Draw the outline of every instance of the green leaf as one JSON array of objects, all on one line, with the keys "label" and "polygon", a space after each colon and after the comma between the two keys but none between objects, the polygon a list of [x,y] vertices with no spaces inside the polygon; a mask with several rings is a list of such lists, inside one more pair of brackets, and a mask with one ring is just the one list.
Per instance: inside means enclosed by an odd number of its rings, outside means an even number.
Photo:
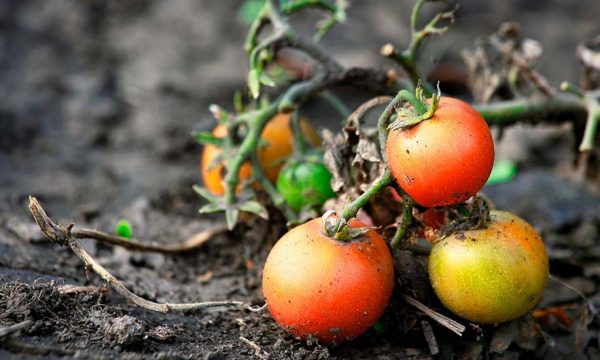
[{"label": "green leaf", "polygon": [[194,132],[193,135],[198,143],[203,144],[203,145],[210,144],[214,145],[218,147],[222,147],[223,145],[223,139],[221,138],[215,137],[211,132],[205,131],[197,131],[199,132]]},{"label": "green leaf", "polygon": [[504,183],[511,181],[515,176],[517,172],[517,166],[515,162],[511,160],[496,160],[494,164],[492,171],[486,185],[490,185]]},{"label": "green leaf", "polygon": [[238,12],[238,17],[242,22],[246,24],[250,24],[256,19],[266,0],[246,0],[240,8]]},{"label": "green leaf", "polygon": [[229,230],[233,230],[238,220],[239,214],[239,209],[230,207],[225,210],[225,214],[227,226]]},{"label": "green leaf", "polygon": [[203,214],[208,213],[213,213],[220,212],[225,210],[225,207],[221,204],[215,203],[211,203],[205,205],[199,209],[199,213]]},{"label": "green leaf", "polygon": [[132,227],[129,221],[125,219],[120,219],[117,223],[115,227],[115,233],[120,236],[126,238],[131,239],[132,237]]},{"label": "green leaf", "polygon": [[193,190],[199,195],[206,200],[211,203],[217,203],[219,199],[211,193],[204,187],[199,186],[197,185],[193,185]]},{"label": "green leaf", "polygon": [[251,69],[248,74],[248,87],[252,98],[257,99],[260,94],[260,76],[259,72],[255,69]]},{"label": "green leaf", "polygon": [[239,205],[239,209],[242,211],[249,212],[255,214],[264,219],[268,219],[268,213],[266,209],[266,208],[256,201],[251,200],[243,203]]}]

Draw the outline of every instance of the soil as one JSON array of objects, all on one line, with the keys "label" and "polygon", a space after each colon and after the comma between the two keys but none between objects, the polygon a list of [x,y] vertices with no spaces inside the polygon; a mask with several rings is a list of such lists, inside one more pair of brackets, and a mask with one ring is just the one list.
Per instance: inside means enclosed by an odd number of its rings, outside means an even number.
[{"label": "soil", "polygon": [[[315,342],[294,339],[278,328],[266,311],[258,314],[228,309],[215,309],[189,314],[157,314],[136,308],[109,290],[65,294],[63,285],[105,286],[71,251],[44,240],[27,210],[27,195],[35,195],[55,221],[111,231],[120,217],[131,221],[136,238],[165,243],[183,241],[223,219],[196,213],[202,202],[191,189],[199,181],[199,147],[189,133],[195,129],[210,129],[214,123],[207,109],[212,102],[229,107],[234,91],[244,87],[246,67],[242,44],[246,28],[236,17],[240,2],[185,0],[78,1],[8,0],[0,2],[0,327],[32,319],[33,326],[0,340],[0,358],[88,358],[315,359],[433,359],[423,329],[430,328],[438,341],[439,358],[600,358],[599,341],[600,226],[598,185],[573,181],[573,141],[568,126],[531,129],[519,126],[507,130],[498,145],[498,156],[516,160],[520,169],[514,181],[484,189],[498,208],[512,211],[530,221],[542,235],[549,250],[552,276],[540,307],[564,306],[574,323],[568,326],[551,317],[549,325],[538,325],[530,318],[496,327],[469,325],[462,339],[399,300],[392,304],[380,328],[346,344],[327,348]],[[262,305],[260,274],[267,252],[285,229],[274,221],[250,220],[231,233],[215,236],[202,249],[183,255],[140,253],[85,240],[84,247],[137,295],[160,303],[234,299]],[[503,20],[522,21],[524,34],[539,40],[546,49],[538,67],[554,85],[563,78],[576,80],[579,73],[573,51],[578,42],[597,35],[600,3],[516,0],[501,2],[466,1],[452,31],[428,45],[423,56],[426,70],[458,57],[458,49],[472,45],[477,36],[493,32]],[[401,44],[407,39],[408,2],[378,2],[351,3],[348,24],[334,30],[322,43],[344,64],[390,64],[377,57],[379,46],[390,41]],[[407,272],[400,275],[397,290],[410,289],[417,298],[435,299],[426,285],[425,257],[396,253],[396,263]],[[323,103],[313,102],[305,112],[318,123],[335,129],[338,118]],[[320,17],[317,11],[293,19],[302,32],[310,31],[309,22]],[[434,299],[426,305],[451,317]]]}]

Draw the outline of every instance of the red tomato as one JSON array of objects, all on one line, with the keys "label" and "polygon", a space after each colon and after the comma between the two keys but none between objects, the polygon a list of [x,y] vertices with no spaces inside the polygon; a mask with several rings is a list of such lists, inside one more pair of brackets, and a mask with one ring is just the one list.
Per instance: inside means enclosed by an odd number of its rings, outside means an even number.
[{"label": "red tomato", "polygon": [[[375,231],[371,230],[360,238],[346,242],[335,240],[325,235],[320,218],[316,218],[291,230],[278,241],[271,251],[266,261],[263,273],[263,291],[270,312],[277,323],[291,333],[304,339],[314,336],[326,344],[337,343],[355,337],[363,333],[374,324],[383,312],[390,298],[394,283],[394,272],[391,254],[385,242]],[[349,223],[352,228],[364,226],[360,221],[353,219]]]},{"label": "red tomato", "polygon": [[494,150],[492,135],[483,117],[470,105],[458,99],[442,97],[432,118],[405,129],[389,131],[386,149],[389,168],[401,188],[419,204],[426,207],[446,206],[463,202],[475,194],[484,186],[493,166]]}]

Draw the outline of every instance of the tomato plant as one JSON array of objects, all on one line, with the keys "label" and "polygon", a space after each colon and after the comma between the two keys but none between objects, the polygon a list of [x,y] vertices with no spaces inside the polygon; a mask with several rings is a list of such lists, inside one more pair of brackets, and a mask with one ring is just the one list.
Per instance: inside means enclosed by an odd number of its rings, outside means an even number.
[{"label": "tomato plant", "polygon": [[335,193],[332,189],[330,184],[332,175],[322,162],[322,153],[307,156],[300,160],[293,158],[289,159],[280,172],[277,181],[277,190],[283,197],[291,208],[297,211],[307,206],[321,206],[327,199],[335,197]]},{"label": "tomato plant", "polygon": [[[291,230],[278,241],[269,254],[263,270],[263,291],[270,312],[277,323],[292,334],[305,339],[314,336],[326,343],[337,343],[357,336],[363,333],[376,322],[383,312],[390,298],[394,282],[394,271],[390,252],[384,240],[374,231],[370,230],[359,238],[347,241],[336,240],[324,234],[324,229],[320,219],[314,219]],[[351,229],[364,226],[360,221],[354,219],[349,222]]]},{"label": "tomato plant", "polygon": [[463,101],[448,97],[441,97],[438,106],[431,118],[408,128],[390,131],[386,145],[387,159],[390,170],[401,188],[419,204],[426,207],[445,206],[460,203],[475,195],[484,185],[492,169],[494,157],[494,148],[491,133],[483,117],[472,107]]},{"label": "tomato plant", "polygon": [[544,245],[540,237],[528,223],[513,214],[493,209],[490,213],[490,222],[485,229],[462,231],[455,233],[434,244],[429,259],[429,269],[432,286],[442,303],[454,313],[470,321],[483,324],[504,322],[518,318],[534,307],[541,298],[548,275],[548,259]]},{"label": "tomato plant", "polygon": [[[270,120],[266,125],[261,135],[262,145],[258,147],[257,151],[259,162],[267,177],[271,182],[275,182],[280,171],[286,159],[291,155],[293,148],[293,135],[290,126],[290,115],[279,113]],[[221,162],[214,164],[215,158],[221,154],[221,149],[211,144],[207,144],[203,150],[201,164],[201,172],[205,187],[212,193],[216,195],[222,195],[224,192],[223,176],[224,166]],[[299,124],[302,132],[307,141],[314,146],[320,146],[320,139],[317,133],[307,120],[301,119]],[[244,163],[239,170],[238,177],[241,182],[250,178],[252,173],[252,169],[250,163]],[[227,129],[222,125],[218,125],[213,131],[213,135],[218,138],[222,138],[227,135]]]}]

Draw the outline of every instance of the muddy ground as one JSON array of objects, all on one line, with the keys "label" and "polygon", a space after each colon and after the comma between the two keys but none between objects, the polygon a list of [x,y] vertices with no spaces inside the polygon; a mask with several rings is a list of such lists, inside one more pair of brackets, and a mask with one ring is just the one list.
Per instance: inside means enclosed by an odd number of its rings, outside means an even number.
[{"label": "muddy ground", "polygon": [[[27,210],[27,195],[36,195],[55,220],[111,231],[118,218],[128,218],[139,239],[166,243],[181,241],[223,219],[197,215],[201,201],[190,188],[199,181],[199,147],[189,134],[194,129],[209,129],[214,125],[207,108],[211,102],[229,106],[234,90],[243,88],[247,69],[242,46],[246,26],[236,18],[239,2],[187,0],[166,1],[136,0],[126,1],[8,0],[0,2],[0,327],[31,319],[34,325],[0,341],[0,358],[38,357],[247,359],[268,355],[274,359],[380,359],[431,358],[431,353],[420,328],[421,314],[401,303],[395,309],[406,319],[381,334],[374,332],[332,349],[294,339],[279,330],[267,313],[254,314],[236,310],[211,310],[188,315],[160,315],[134,308],[110,291],[74,295],[60,292],[64,284],[103,286],[69,250],[47,242],[37,230]],[[499,329],[469,326],[463,339],[432,323],[442,358],[477,356],[497,358],[599,358],[599,323],[594,307],[600,305],[600,226],[598,185],[573,182],[573,141],[567,126],[531,130],[523,126],[508,130],[498,146],[498,156],[518,161],[520,171],[513,182],[484,189],[499,208],[515,212],[531,222],[545,238],[551,260],[551,274],[580,293],[551,280],[541,306],[566,305],[573,322],[569,327],[554,320],[541,328],[546,337],[526,340],[527,331],[504,330],[515,342],[497,335],[496,348],[490,341]],[[257,221],[245,225],[232,234],[215,236],[203,249],[184,255],[141,254],[84,240],[85,247],[136,294],[155,301],[174,302],[237,299],[261,305],[260,270],[269,249],[283,229]],[[477,36],[494,31],[503,20],[521,21],[525,35],[539,39],[545,50],[538,67],[554,85],[564,79],[577,80],[578,65],[572,51],[579,41],[599,34],[600,3],[585,1],[512,1],[498,2],[464,1],[456,24],[444,38],[435,40],[425,48],[424,67],[430,70],[441,60],[458,58],[458,49],[472,45]],[[391,65],[377,56],[380,45],[389,41],[401,44],[407,40],[408,2],[353,2],[347,26],[334,30],[322,44],[346,65]],[[315,102],[305,110],[318,123],[335,129],[338,119],[323,103]],[[293,21],[304,33],[311,29],[308,23],[320,16],[312,12]],[[260,347],[260,353],[240,338],[246,338]]]}]

